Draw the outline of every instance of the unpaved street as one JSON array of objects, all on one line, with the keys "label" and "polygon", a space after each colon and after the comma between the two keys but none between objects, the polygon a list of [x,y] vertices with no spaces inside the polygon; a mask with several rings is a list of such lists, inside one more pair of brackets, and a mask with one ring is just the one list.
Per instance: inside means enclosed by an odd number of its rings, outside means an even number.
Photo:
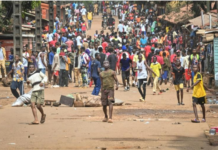
[{"label": "unpaved street", "polygon": [[[88,107],[78,108],[65,106],[55,107],[46,106],[44,109],[47,116],[45,124],[41,125],[28,125],[33,119],[32,113],[30,107],[20,107],[15,108],[11,107],[11,103],[16,100],[10,94],[10,88],[0,87],[0,105],[4,105],[0,111],[0,149],[5,150],[18,149],[23,150],[28,149],[32,150],[37,149],[49,149],[54,150],[58,149],[62,150],[69,149],[88,149],[86,150],[107,148],[107,150],[114,149],[151,149],[174,150],[197,150],[201,149],[208,150],[217,150],[217,147],[210,146],[208,141],[204,134],[204,130],[208,130],[210,125],[216,125],[217,116],[217,112],[207,112],[207,123],[194,124],[189,121],[194,118],[192,107],[192,92],[184,92],[184,106],[177,106],[176,94],[174,87],[169,85],[163,87],[164,89],[169,88],[169,90],[161,95],[152,95],[152,87],[147,87],[146,103],[139,102],[140,96],[136,87],[131,87],[130,91],[124,92],[124,88],[120,85],[120,89],[115,92],[115,97],[125,102],[123,106],[115,106],[113,118],[114,123],[110,124],[101,122],[104,116],[101,107]],[[54,89],[49,87],[45,91],[45,99],[52,99],[59,100],[60,95],[64,95],[77,92],[84,92],[91,93],[93,88],[73,88],[74,84],[70,84],[68,88],[58,88]],[[93,35],[96,30],[100,30],[101,20],[101,16],[95,16],[92,25],[92,30],[88,30],[88,34]],[[203,116],[199,110],[199,112],[200,119]],[[128,103],[131,105],[124,105]]]}]

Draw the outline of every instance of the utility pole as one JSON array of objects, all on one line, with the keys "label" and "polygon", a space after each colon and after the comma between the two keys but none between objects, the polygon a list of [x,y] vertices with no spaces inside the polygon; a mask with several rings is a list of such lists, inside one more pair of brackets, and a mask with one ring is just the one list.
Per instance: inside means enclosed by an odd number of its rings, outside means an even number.
[{"label": "utility pole", "polygon": [[41,3],[40,6],[36,8],[35,13],[36,26],[35,29],[35,36],[36,46],[36,50],[40,50],[42,46],[42,36],[41,38],[42,32],[42,26],[41,28],[42,24],[42,20],[41,17],[42,19],[41,14]]},{"label": "utility pole", "polygon": [[21,3],[23,2],[19,1],[13,1],[13,35],[14,51],[14,55],[19,55],[21,59],[22,57],[23,48],[22,31],[22,25],[21,16],[22,18],[21,13]]},{"label": "utility pole", "polygon": [[56,4],[56,16],[57,14],[60,19],[61,14],[61,10],[60,5],[61,7],[61,1],[57,1]]},{"label": "utility pole", "polygon": [[216,1],[216,5],[217,13],[217,20],[218,18],[218,1]]},{"label": "utility pole", "polygon": [[53,32],[54,28],[54,19],[53,6],[53,1],[49,1],[49,32]]},{"label": "utility pole", "polygon": [[206,1],[207,11],[207,13],[210,12],[210,1]]}]

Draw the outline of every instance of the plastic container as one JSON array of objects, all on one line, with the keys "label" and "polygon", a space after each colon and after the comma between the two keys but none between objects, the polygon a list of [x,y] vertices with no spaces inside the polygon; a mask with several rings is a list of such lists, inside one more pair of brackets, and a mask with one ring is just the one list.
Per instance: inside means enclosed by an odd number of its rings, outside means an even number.
[{"label": "plastic container", "polygon": [[212,104],[213,102],[213,100],[209,99],[207,99],[207,104]]},{"label": "plastic container", "polygon": [[210,129],[209,133],[211,134],[209,135],[215,135],[216,133],[216,129]]}]

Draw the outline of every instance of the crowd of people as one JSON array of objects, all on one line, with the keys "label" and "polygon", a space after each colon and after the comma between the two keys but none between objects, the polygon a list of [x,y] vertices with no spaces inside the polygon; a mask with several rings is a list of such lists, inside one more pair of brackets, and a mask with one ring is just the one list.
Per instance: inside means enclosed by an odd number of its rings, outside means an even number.
[{"label": "crowd of people", "polygon": [[[112,122],[112,114],[114,98],[114,79],[117,84],[116,90],[118,87],[118,81],[116,75],[121,74],[124,90],[129,91],[131,87],[137,86],[139,92],[141,96],[140,101],[143,102],[146,100],[146,86],[153,86],[153,95],[162,94],[168,90],[161,87],[162,84],[174,84],[177,96],[178,105],[184,105],[183,96],[183,90],[186,86],[188,91],[193,87],[193,103],[195,118],[192,122],[200,122],[197,115],[196,104],[201,104],[203,112],[203,117],[202,121],[206,122],[204,103],[206,103],[205,95],[206,96],[201,73],[204,69],[204,52],[203,45],[200,41],[196,46],[191,40],[185,44],[181,29],[159,29],[157,20],[155,19],[156,15],[156,7],[148,8],[134,5],[130,3],[125,3],[122,5],[117,3],[111,6],[110,2],[102,4],[102,13],[112,20],[115,15],[119,18],[119,23],[115,30],[105,33],[105,30],[96,31],[93,36],[86,35],[86,31],[91,28],[91,23],[93,19],[93,15],[100,15],[98,7],[94,4],[87,12],[85,6],[74,3],[66,8],[66,24],[64,25],[60,22],[58,15],[56,18],[53,32],[44,31],[43,36],[43,46],[39,52],[34,52],[30,55],[24,47],[23,62],[22,64],[17,54],[15,57],[15,62],[12,67],[13,73],[13,81],[11,87],[12,92],[15,97],[20,97],[16,89],[20,89],[20,94],[24,93],[22,80],[29,83],[27,66],[31,71],[38,69],[42,72],[37,74],[42,77],[43,82],[36,83],[45,83],[47,79],[42,74],[48,74],[48,83],[55,87],[68,87],[69,83],[74,83],[75,87],[87,87],[95,84],[92,95],[99,95],[101,90],[102,104],[104,109],[105,117],[104,122]],[[39,109],[42,114],[42,123],[45,119],[45,115],[40,106]],[[110,113],[108,118],[107,111],[108,104]],[[38,123],[37,118],[34,123]],[[44,85],[40,84],[40,88]],[[41,96],[43,93],[37,94]],[[11,70],[8,75],[12,73]]]}]

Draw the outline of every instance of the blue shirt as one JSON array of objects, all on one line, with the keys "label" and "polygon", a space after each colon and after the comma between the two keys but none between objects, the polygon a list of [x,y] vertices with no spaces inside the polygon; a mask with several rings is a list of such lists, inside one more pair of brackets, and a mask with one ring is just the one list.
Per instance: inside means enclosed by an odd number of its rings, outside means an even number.
[{"label": "blue shirt", "polygon": [[75,3],[72,4],[73,9],[75,9]]},{"label": "blue shirt", "polygon": [[54,56],[54,54],[55,53],[51,52],[49,54],[49,65],[52,65]]},{"label": "blue shirt", "polygon": [[141,45],[146,45],[147,43],[147,39],[146,38],[142,39],[141,37],[140,41]]},{"label": "blue shirt", "polygon": [[93,60],[91,66],[91,77],[93,77],[98,78],[99,76],[98,67],[100,70],[101,66],[101,65],[99,61],[97,60]]},{"label": "blue shirt", "polygon": [[61,41],[64,43],[67,42],[67,37],[62,37]]},{"label": "blue shirt", "polygon": [[121,70],[124,71],[126,71],[129,67],[130,69],[130,63],[132,63],[131,59],[127,58],[125,60],[123,59],[120,60],[121,66]]},{"label": "blue shirt", "polygon": [[9,60],[12,61],[14,60],[14,57],[11,53],[9,56]]}]

